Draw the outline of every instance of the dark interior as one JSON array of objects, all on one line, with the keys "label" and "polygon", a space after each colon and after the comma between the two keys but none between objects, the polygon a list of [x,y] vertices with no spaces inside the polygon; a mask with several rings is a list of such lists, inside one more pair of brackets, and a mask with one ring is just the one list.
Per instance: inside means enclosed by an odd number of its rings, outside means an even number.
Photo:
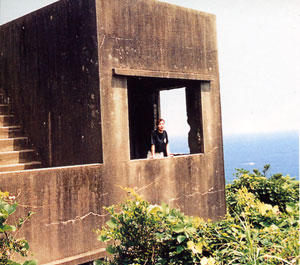
[{"label": "dark interior", "polygon": [[201,87],[204,81],[200,81],[177,79],[158,78],[142,77],[127,77],[128,96],[129,116],[130,138],[130,153],[131,159],[142,159],[147,157],[147,153],[150,149],[150,136],[153,129],[154,131],[157,120],[160,116],[160,105],[159,92],[162,90],[168,90],[178,88],[185,87],[186,95],[187,120],[190,127],[190,130],[187,136],[190,152],[190,154],[200,153],[204,152],[202,120],[201,93]]}]

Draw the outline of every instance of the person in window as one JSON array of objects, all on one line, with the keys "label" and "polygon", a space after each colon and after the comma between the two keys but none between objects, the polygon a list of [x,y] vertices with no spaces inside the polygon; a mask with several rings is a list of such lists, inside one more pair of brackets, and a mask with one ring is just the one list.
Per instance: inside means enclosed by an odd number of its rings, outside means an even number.
[{"label": "person in window", "polygon": [[160,118],[157,123],[157,129],[152,132],[151,137],[151,147],[149,152],[148,153],[148,158],[162,158],[166,156],[167,157],[172,157],[172,153],[171,155],[169,149],[169,144],[167,132],[164,130],[165,126],[165,120]]}]

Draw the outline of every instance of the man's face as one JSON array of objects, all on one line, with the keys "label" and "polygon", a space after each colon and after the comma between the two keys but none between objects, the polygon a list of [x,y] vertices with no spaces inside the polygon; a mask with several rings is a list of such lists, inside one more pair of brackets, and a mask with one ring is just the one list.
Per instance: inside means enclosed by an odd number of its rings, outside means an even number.
[{"label": "man's face", "polygon": [[165,125],[164,121],[160,121],[160,123],[158,125],[158,129],[161,133],[164,129],[165,127]]}]

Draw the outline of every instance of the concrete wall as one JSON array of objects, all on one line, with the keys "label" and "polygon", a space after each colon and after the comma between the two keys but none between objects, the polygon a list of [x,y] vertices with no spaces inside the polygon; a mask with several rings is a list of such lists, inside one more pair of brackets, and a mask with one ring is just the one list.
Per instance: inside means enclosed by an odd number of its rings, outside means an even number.
[{"label": "concrete wall", "polygon": [[102,162],[100,112],[98,59],[97,46],[97,37],[95,31],[95,5],[93,1],[85,1],[62,1],[0,27],[0,88],[10,100],[12,104],[12,109],[17,118],[17,123],[21,125],[39,154],[44,166],[60,166]]},{"label": "concrete wall", "polygon": [[[36,259],[40,265],[41,264],[74,256],[78,260],[69,264],[78,264],[91,260],[95,253],[90,251],[97,249],[96,253],[98,257],[103,250],[97,241],[92,229],[95,229],[104,223],[105,213],[102,207],[110,203],[109,199],[111,194],[110,189],[110,183],[103,180],[102,176],[103,172],[101,165],[91,165],[75,167],[35,170],[14,173],[0,174],[0,189],[10,191],[11,195],[19,195],[18,199],[19,205],[16,212],[17,216],[26,216],[29,210],[35,212],[30,221],[24,225],[18,237],[24,236],[29,242],[31,251],[34,255],[30,258]],[[84,259],[87,254],[88,259]]]},{"label": "concrete wall", "polygon": [[[172,197],[176,198],[180,197],[181,201],[177,205],[185,209],[186,213],[215,219],[225,213],[223,153],[219,81],[216,35],[215,16],[197,11],[187,9],[156,1],[133,0],[129,1],[117,0],[110,2],[102,0],[96,0],[99,57],[101,97],[101,111],[103,119],[103,148],[104,166],[108,163],[115,170],[117,175],[124,176],[124,169],[120,164],[125,163],[129,166],[130,174],[125,173],[130,185],[134,185],[137,176],[152,177],[159,173],[155,170],[156,160],[151,163],[144,160],[128,162],[130,158],[129,141],[127,89],[126,76],[144,75],[150,77],[171,77],[175,79],[202,79],[210,81],[210,89],[201,88],[202,121],[204,142],[204,153],[174,159],[168,158],[159,162],[165,179],[174,180],[174,187],[168,185],[168,191],[161,190],[157,193],[162,200]],[[163,185],[159,188],[153,184],[148,190],[162,189]],[[117,75],[112,75],[112,69],[116,69]],[[153,194],[151,197],[159,196]]]},{"label": "concrete wall", "polygon": [[[70,40],[68,44],[70,48],[65,59],[74,62],[60,68],[65,76],[71,75],[67,82],[51,88],[60,94],[40,106],[40,110],[34,107],[36,113],[43,113],[45,108],[53,107],[53,114],[58,109],[74,122],[78,114],[74,109],[77,104],[76,99],[91,99],[90,92],[96,96],[93,102],[96,108],[91,110],[100,111],[101,121],[101,130],[88,129],[85,139],[89,143],[77,160],[75,154],[70,154],[73,160],[67,161],[65,157],[68,153],[63,141],[56,141],[56,148],[65,152],[61,157],[65,164],[74,161],[85,163],[100,162],[104,163],[69,167],[55,168],[0,174],[0,189],[9,191],[14,194],[20,191],[18,215],[24,214],[30,209],[36,212],[31,221],[25,225],[24,234],[29,241],[32,251],[41,264],[56,261],[56,264],[79,264],[103,255],[103,245],[98,242],[92,230],[101,226],[107,217],[102,207],[122,200],[125,194],[116,186],[136,187],[139,193],[152,203],[166,202],[173,207],[177,207],[187,214],[200,216],[204,218],[219,219],[225,214],[225,197],[219,83],[215,23],[215,16],[151,0],[97,0],[67,1],[63,0],[26,17],[0,28],[0,48],[7,58],[17,60],[14,67],[21,67],[24,54],[16,53],[23,41],[14,42],[11,38],[19,38],[22,32],[11,30],[17,26],[34,23],[49,28],[53,20],[58,19],[62,22],[69,18],[75,18],[61,28],[57,21],[56,32],[61,32],[60,38],[53,31],[56,41],[56,48],[47,52],[50,65],[55,64],[56,58],[61,56],[57,49],[61,44],[60,39]],[[210,89],[200,87],[201,93],[202,122],[204,143],[203,153],[156,160],[130,160],[130,144],[128,112],[127,75],[177,79],[210,80]],[[8,84],[12,102],[19,98],[18,92],[12,93],[15,86],[19,83],[19,92],[21,81],[12,81],[1,73],[1,86]],[[98,68],[86,74],[82,63],[96,57],[93,52],[97,52]],[[16,74],[6,58],[4,70],[14,80]],[[60,132],[68,144],[67,136],[64,132],[66,124],[53,128],[53,134]],[[39,46],[51,47],[44,35],[38,35]],[[29,78],[24,74],[22,81],[23,86],[30,88],[34,78]],[[89,121],[82,118],[77,123],[79,130],[85,130]],[[8,42],[2,40],[3,32],[8,35],[14,52],[8,52]],[[36,53],[32,51],[32,55],[26,60],[26,65],[34,65]],[[44,82],[44,86],[33,85],[37,91],[49,89]],[[75,145],[81,142],[68,129]],[[92,116],[83,105],[79,112]],[[103,156],[99,160],[99,144],[102,143]],[[60,100],[66,99],[66,107]],[[81,56],[72,56],[74,51]],[[83,53],[83,47],[88,47],[87,51]],[[99,123],[99,114],[95,119]],[[60,163],[58,154],[56,163]],[[79,34],[71,34],[79,30]],[[100,102],[97,108],[97,98]]]},{"label": "concrete wall", "polygon": [[29,241],[32,258],[38,260],[39,264],[45,264],[56,261],[52,264],[80,264],[104,256],[104,245],[97,241],[97,237],[93,230],[99,228],[106,222],[107,214],[103,207],[122,201],[126,194],[116,185],[135,188],[146,199],[154,203],[164,202],[174,207],[180,208],[183,212],[208,218],[220,218],[224,213],[225,208],[223,183],[215,177],[207,179],[207,166],[211,168],[215,166],[211,161],[211,154],[205,158],[200,156],[176,157],[171,159],[147,160],[137,160],[118,164],[118,167],[112,164],[104,165],[90,165],[34,170],[12,173],[0,174],[0,190],[8,191],[13,195],[19,194],[18,201],[20,205],[17,209],[17,217],[26,216],[28,211],[34,211],[35,213],[30,221],[25,224],[18,236],[23,236]]},{"label": "concrete wall", "polygon": [[[131,1],[118,0],[111,2],[97,0],[96,4],[97,14],[98,48],[101,55],[99,63],[101,75],[100,85],[101,89],[101,109],[102,117],[106,117],[102,127],[103,133],[103,140],[104,160],[109,160],[117,154],[122,146],[124,158],[119,158],[127,160],[130,155],[125,153],[128,146],[127,99],[126,78],[112,75],[112,69],[127,69],[127,75],[135,75],[135,70],[142,70],[151,76],[151,71],[158,76],[163,76],[163,73],[172,74],[174,78],[182,78],[180,74],[184,73],[186,78],[193,78],[194,73],[204,77],[210,76],[211,88],[209,92],[203,92],[201,96],[203,101],[203,126],[205,141],[205,149],[209,152],[216,147],[218,152],[222,152],[222,138],[220,104],[219,84],[215,20],[215,16],[175,6],[165,3],[154,1],[131,0]],[[123,131],[122,135],[111,135],[110,131]],[[115,115],[123,108],[124,115]],[[115,87],[111,89],[117,81]],[[111,142],[116,143],[111,146]]]}]

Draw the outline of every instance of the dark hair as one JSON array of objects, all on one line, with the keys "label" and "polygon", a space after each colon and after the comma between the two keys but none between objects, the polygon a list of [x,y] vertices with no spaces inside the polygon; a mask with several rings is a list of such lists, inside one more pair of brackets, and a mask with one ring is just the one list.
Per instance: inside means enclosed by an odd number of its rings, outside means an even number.
[{"label": "dark hair", "polygon": [[165,120],[161,118],[160,117],[157,121],[157,127],[162,120],[165,124]]}]

